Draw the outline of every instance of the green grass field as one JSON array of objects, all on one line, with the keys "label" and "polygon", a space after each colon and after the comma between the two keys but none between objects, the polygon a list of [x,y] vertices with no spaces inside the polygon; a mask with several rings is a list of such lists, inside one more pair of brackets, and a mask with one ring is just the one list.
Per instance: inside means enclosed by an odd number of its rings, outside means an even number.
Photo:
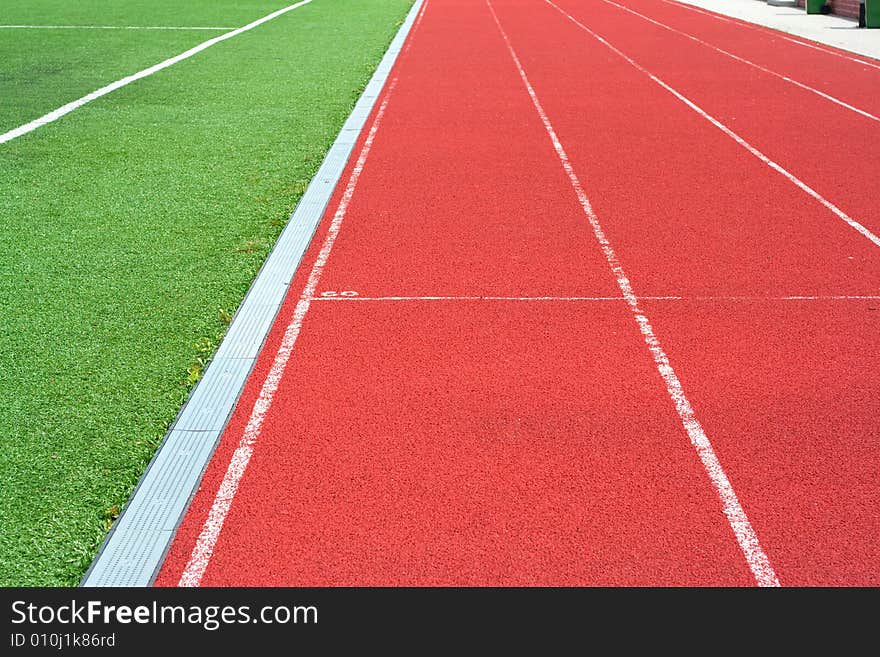
[{"label": "green grass field", "polygon": [[[0,431],[0,583],[4,585],[75,585],[90,563],[113,518],[127,498],[223,332],[228,315],[234,311],[410,6],[410,0],[318,0],[79,108],[66,117],[0,146]],[[0,29],[0,132],[4,132],[110,82],[179,53],[222,32],[182,31]],[[285,1],[147,0],[5,0],[0,7],[0,24],[240,26],[290,3]]]}]

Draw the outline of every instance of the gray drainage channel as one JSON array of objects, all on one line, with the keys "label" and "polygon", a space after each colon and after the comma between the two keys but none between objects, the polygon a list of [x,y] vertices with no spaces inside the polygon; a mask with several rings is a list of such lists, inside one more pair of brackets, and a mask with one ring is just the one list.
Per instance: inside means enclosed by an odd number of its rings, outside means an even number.
[{"label": "gray drainage channel", "polygon": [[311,182],[233,319],[217,352],[169,431],[82,581],[80,586],[147,586],[151,584],[232,412],[285,296],[289,285],[314,234],[361,131],[386,81],[423,2],[416,0],[401,27]]}]

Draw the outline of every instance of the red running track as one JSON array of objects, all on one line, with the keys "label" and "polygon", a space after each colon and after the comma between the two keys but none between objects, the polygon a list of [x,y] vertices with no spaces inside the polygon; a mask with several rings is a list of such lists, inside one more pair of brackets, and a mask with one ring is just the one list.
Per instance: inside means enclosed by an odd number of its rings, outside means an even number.
[{"label": "red running track", "polygon": [[[429,0],[373,117],[327,213],[157,579],[157,585],[872,585],[880,584],[880,354],[880,247],[791,180],[796,179],[872,234],[880,229],[871,188],[857,180],[858,170],[876,170],[879,123],[604,1]],[[772,32],[721,21],[656,0],[620,0],[641,13],[795,79],[864,110],[877,113],[877,99],[867,91],[880,70],[778,39]],[[789,173],[786,178],[694,109],[696,105]],[[777,113],[790,107],[821,120],[789,128]],[[283,376],[270,375],[292,342]],[[864,88],[836,82],[859,75]],[[811,62],[806,73],[794,65],[799,56]],[[833,141],[822,129],[836,124]]]}]

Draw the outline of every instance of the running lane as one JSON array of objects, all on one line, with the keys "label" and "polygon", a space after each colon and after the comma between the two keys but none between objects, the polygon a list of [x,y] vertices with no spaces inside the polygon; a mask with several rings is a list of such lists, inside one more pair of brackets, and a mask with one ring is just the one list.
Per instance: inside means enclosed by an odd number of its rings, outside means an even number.
[{"label": "running lane", "polygon": [[[397,83],[384,96],[371,139],[356,146],[363,169],[348,170],[323,222],[158,577],[158,585],[505,585],[753,585],[757,579],[737,539],[747,529],[740,518],[736,535],[717,491],[718,470],[708,474],[669,395],[669,371],[662,378],[622,291],[543,125],[487,4],[468,0],[430,0],[393,73]],[[286,368],[264,416],[233,497],[221,483],[241,474],[240,446],[286,329],[302,324]],[[849,270],[831,278],[833,283],[858,288]],[[840,254],[830,247],[813,258],[819,264]],[[595,130],[608,129],[603,113],[589,118]],[[620,94],[604,84],[598,90],[612,103]],[[511,5],[507,10],[527,21],[531,11]],[[735,516],[735,499],[725,492],[728,511]],[[760,547],[748,545],[752,561]]]},{"label": "running lane", "polygon": [[[880,249],[755,157],[627,61],[544,2],[493,1],[500,22],[531,81],[639,295],[681,297],[645,300],[644,306],[783,585],[876,585],[880,580],[880,487],[875,476],[880,466],[880,358],[876,349],[880,318]],[[580,21],[613,44],[629,39],[633,22],[621,16],[614,22],[600,10]],[[656,48],[676,52],[678,40],[654,35]],[[686,76],[689,67],[682,60],[679,75]]]}]

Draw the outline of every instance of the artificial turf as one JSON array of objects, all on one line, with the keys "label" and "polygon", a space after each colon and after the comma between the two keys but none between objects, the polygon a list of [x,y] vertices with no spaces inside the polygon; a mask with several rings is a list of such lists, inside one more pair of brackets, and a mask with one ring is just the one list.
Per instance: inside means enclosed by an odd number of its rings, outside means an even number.
[{"label": "artificial turf", "polygon": [[[76,585],[169,425],[289,215],[409,8],[410,0],[317,0],[83,107],[55,122],[0,146],[0,399],[0,585]],[[288,4],[284,2],[64,2],[4,2],[0,23],[240,25]],[[106,33],[79,34],[81,49],[91,37],[106,85],[127,65],[149,65],[220,33],[159,34],[144,52],[141,33],[127,32],[126,61],[100,54],[108,42]],[[52,85],[40,84],[40,50],[48,38],[38,30],[15,36],[41,91],[32,94],[22,76],[1,77],[5,89],[17,97],[15,109],[0,117],[5,122],[15,113],[23,122],[45,111]],[[97,80],[87,57],[81,57],[71,78]],[[72,87],[58,91],[58,104],[68,101]]]}]

